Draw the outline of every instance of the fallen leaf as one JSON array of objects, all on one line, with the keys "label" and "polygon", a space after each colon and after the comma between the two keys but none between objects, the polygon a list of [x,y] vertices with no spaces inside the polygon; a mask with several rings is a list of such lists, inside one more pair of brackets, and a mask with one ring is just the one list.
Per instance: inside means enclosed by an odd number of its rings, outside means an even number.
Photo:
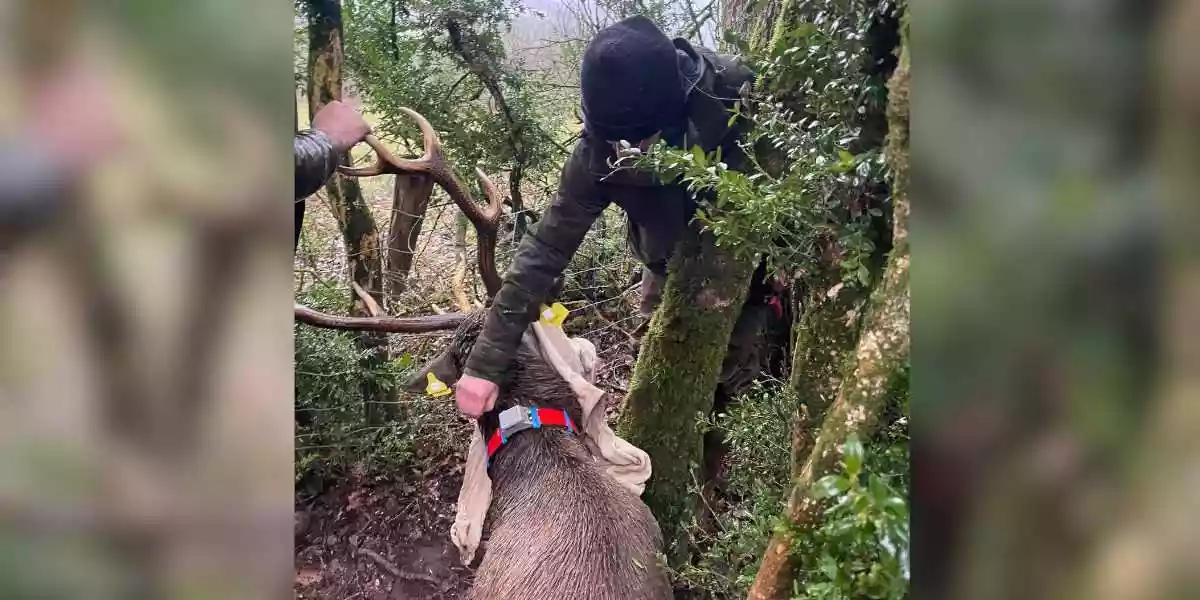
[{"label": "fallen leaf", "polygon": [[303,587],[309,587],[320,583],[323,578],[321,571],[315,568],[310,567],[306,567],[297,572],[295,579],[296,584]]}]

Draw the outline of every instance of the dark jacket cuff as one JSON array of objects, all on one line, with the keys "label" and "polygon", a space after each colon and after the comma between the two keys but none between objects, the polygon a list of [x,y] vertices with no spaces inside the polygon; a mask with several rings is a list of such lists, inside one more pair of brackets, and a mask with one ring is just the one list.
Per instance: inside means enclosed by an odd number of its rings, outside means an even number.
[{"label": "dark jacket cuff", "polygon": [[326,134],[318,130],[306,130],[297,133],[294,138],[295,174],[295,199],[301,199],[310,196],[323,186],[333,174],[338,164],[338,158],[332,143]]}]

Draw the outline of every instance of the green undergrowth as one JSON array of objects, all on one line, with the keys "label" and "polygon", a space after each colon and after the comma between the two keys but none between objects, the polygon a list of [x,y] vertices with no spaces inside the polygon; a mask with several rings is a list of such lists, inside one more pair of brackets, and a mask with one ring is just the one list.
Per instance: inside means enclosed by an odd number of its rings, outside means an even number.
[{"label": "green undergrowth", "polygon": [[[858,598],[900,599],[908,590],[908,482],[907,368],[896,379],[886,418],[887,426],[865,444],[855,439],[851,441],[841,471],[819,480],[815,491],[829,507],[819,530],[803,535],[795,548],[800,569],[793,594],[795,600],[836,600]],[[757,384],[743,398],[703,425],[723,428],[730,449],[724,502],[717,507],[715,534],[702,540],[693,530],[693,543],[703,548],[690,565],[674,573],[677,588],[687,590],[688,598],[723,599],[745,598],[772,532],[783,526],[779,519],[791,484],[790,429],[795,397],[786,387]]]},{"label": "green undergrowth", "polygon": [[[358,346],[353,333],[317,328],[297,323],[295,327],[295,474],[297,483],[314,491],[351,473],[385,477],[425,471],[441,458],[462,447],[453,444],[466,439],[458,430],[453,402],[398,391],[419,365],[412,355],[403,354],[385,363],[377,371],[361,367],[364,350]],[[317,310],[345,314],[350,306],[343,290],[317,283],[297,296],[297,300]],[[369,423],[361,389],[369,382],[388,390],[391,399],[384,407],[388,417],[379,423]]]}]

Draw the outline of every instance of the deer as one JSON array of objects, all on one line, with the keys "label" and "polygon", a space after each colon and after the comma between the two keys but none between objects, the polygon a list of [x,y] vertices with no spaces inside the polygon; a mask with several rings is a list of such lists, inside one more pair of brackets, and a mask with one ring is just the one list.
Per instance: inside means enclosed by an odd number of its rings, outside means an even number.
[{"label": "deer", "polygon": [[[662,538],[659,525],[644,502],[596,464],[576,426],[584,420],[578,400],[566,380],[527,342],[513,358],[512,370],[494,406],[476,421],[488,445],[488,475],[491,480],[492,497],[484,527],[486,547],[468,597],[474,600],[668,600],[673,594],[661,556]],[[503,200],[482,169],[475,171],[488,202],[485,208],[471,197],[442,152],[440,140],[430,123],[415,110],[400,109],[420,126],[425,154],[415,160],[396,157],[372,134],[364,140],[376,152],[376,164],[362,168],[339,167],[343,176],[362,177],[385,174],[423,174],[444,189],[470,221],[477,233],[478,266],[489,298],[498,292],[503,281],[496,269],[495,250]],[[449,347],[418,370],[406,388],[417,393],[434,380],[449,386],[457,381],[485,322],[485,310],[420,317],[396,318],[382,317],[354,318],[324,315],[296,305],[296,320],[325,327],[405,333],[455,329]]]}]

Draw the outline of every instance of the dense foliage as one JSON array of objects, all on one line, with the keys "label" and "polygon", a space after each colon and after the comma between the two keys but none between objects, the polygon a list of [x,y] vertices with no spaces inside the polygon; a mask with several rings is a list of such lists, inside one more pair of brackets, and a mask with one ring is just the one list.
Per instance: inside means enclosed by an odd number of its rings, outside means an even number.
[{"label": "dense foliage", "polygon": [[509,59],[501,39],[514,17],[523,11],[519,2],[494,0],[400,2],[396,0],[356,0],[346,4],[346,38],[347,64],[355,85],[371,112],[380,118],[376,128],[384,137],[420,144],[414,124],[396,109],[405,106],[425,115],[438,129],[448,156],[463,174],[478,165],[488,172],[507,171],[517,165],[546,177],[557,170],[557,162],[563,158],[563,142],[569,134],[560,126],[570,107],[562,102],[545,76],[524,70],[519,59]]},{"label": "dense foliage", "polygon": [[774,269],[793,271],[835,259],[848,282],[866,286],[871,282],[871,256],[880,254],[878,230],[885,215],[887,167],[882,153],[888,65],[895,63],[892,55],[875,56],[869,43],[896,8],[889,2],[835,2],[831,0],[807,0],[794,3],[795,11],[812,16],[789,28],[781,29],[763,54],[754,52],[732,32],[726,36],[729,43],[744,52],[760,77],[749,106],[740,103],[729,119],[750,118],[754,128],[741,145],[752,161],[741,171],[732,171],[717,152],[707,155],[697,149],[672,148],[660,142],[645,156],[628,161],[629,166],[654,170],[669,178],[679,178],[694,190],[714,191],[713,201],[705,203],[698,217],[723,245],[745,255],[765,255]]},{"label": "dense foliage", "polygon": [[[295,330],[296,481],[317,486],[355,471],[383,473],[419,470],[421,455],[436,454],[434,446],[451,444],[462,437],[455,433],[458,426],[452,407],[443,403],[396,399],[388,404],[393,418],[383,425],[369,426],[365,413],[367,408],[362,391],[366,387],[375,387],[394,392],[411,376],[416,362],[410,354],[403,354],[375,370],[362,368],[362,359],[368,351],[361,348],[350,333],[296,324]],[[317,283],[300,294],[297,300],[315,309],[330,312],[346,312],[348,304],[343,290],[325,283]]]}]

